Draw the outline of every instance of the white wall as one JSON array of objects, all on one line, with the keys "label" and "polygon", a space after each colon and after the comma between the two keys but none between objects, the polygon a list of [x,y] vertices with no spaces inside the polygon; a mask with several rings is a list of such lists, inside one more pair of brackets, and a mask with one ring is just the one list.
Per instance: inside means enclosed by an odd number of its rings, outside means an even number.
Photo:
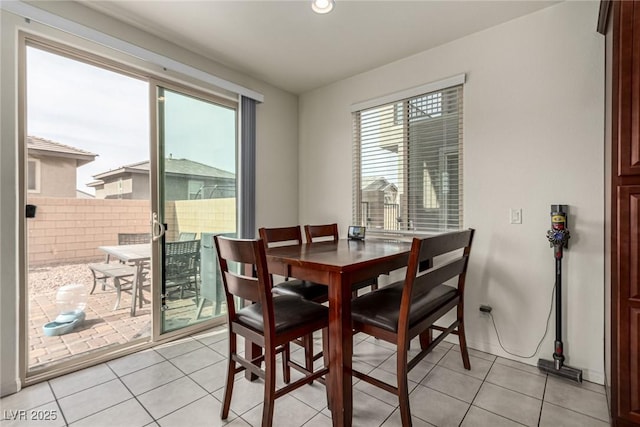
[{"label": "white wall", "polygon": [[[599,2],[566,2],[302,95],[299,102],[300,156],[299,210],[301,223],[322,223],[338,220],[342,231],[351,221],[352,193],[352,125],[349,105],[462,73],[468,75],[464,90],[464,226],[477,229],[467,283],[465,306],[469,346],[513,359],[500,348],[490,320],[479,315],[478,304],[490,304],[504,344],[513,353],[532,354],[544,331],[554,280],[554,258],[544,235],[550,224],[550,205],[560,203],[570,205],[569,227],[573,235],[563,261],[565,314],[564,339],[567,364],[584,369],[584,378],[602,384],[604,376],[603,342],[604,210],[603,166],[604,98],[604,38],[595,32]],[[550,358],[553,351],[554,319],[539,353],[529,360],[514,358],[535,365],[539,357]],[[523,225],[509,225],[508,208],[523,208]]]},{"label": "white wall", "polygon": [[[221,65],[82,6],[71,2],[42,2],[37,5],[66,18],[172,58],[263,94],[265,102],[257,106],[256,224],[296,223],[298,219],[297,202],[297,130],[298,98],[294,95],[229,69]],[[1,119],[0,172],[2,179],[0,186],[0,229],[2,237],[0,244],[0,285],[1,307],[0,340],[1,346],[0,395],[16,390],[18,379],[17,363],[18,357],[17,313],[18,307],[18,220],[16,215],[25,208],[18,206],[17,101],[17,34],[20,29],[60,41],[136,65],[140,64],[133,59],[123,59],[123,55],[106,51],[87,42],[33,22],[27,24],[23,19],[5,11],[0,12],[2,42],[0,85]],[[163,70],[158,67],[146,66],[153,72],[163,76]],[[291,166],[284,169],[283,164]]]}]

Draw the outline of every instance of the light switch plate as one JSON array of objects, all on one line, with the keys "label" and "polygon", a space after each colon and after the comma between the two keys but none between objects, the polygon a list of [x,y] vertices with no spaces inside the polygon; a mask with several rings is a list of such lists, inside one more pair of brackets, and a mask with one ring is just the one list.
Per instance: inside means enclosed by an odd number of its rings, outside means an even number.
[{"label": "light switch plate", "polygon": [[522,209],[520,208],[511,208],[510,211],[510,223],[513,224],[522,224]]}]

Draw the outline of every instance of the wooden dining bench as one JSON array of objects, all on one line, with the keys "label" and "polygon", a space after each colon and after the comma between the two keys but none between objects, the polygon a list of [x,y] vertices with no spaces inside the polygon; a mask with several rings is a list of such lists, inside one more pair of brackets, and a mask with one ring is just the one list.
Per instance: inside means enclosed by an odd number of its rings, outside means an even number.
[{"label": "wooden dining bench", "polygon": [[[142,287],[138,287],[137,280],[137,267],[118,263],[96,263],[87,265],[91,270],[95,279],[103,279],[112,278],[113,280],[117,295],[114,310],[118,309],[120,304],[122,285],[121,280],[131,277],[130,281],[132,294],[131,316],[135,316],[136,304],[136,297],[139,297],[139,304],[142,309]],[[92,294],[95,289],[96,280],[94,280],[94,284],[90,293]],[[140,296],[136,294],[140,292]]]}]

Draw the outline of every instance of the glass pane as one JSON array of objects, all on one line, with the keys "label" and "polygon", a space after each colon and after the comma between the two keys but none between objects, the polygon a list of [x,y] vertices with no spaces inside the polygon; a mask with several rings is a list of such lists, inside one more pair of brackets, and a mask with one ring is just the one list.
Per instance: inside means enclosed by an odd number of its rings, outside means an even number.
[{"label": "glass pane", "polygon": [[355,133],[354,158],[361,163],[355,166],[359,174],[353,175],[356,186],[354,213],[354,221],[376,231],[442,231],[459,229],[461,225],[462,179],[461,155],[462,143],[462,87],[454,87],[397,102],[360,111],[355,116]]},{"label": "glass pane", "polygon": [[235,235],[237,211],[236,192],[236,110],[228,107],[163,88],[158,88],[159,106],[160,168],[161,205],[164,209],[163,220],[167,228],[164,247],[163,309],[162,313],[163,333],[174,330],[220,316],[226,313],[224,294],[218,268],[213,241],[214,234]]},{"label": "glass pane", "polygon": [[36,170],[37,164],[35,160],[30,160],[26,163],[28,164],[27,171],[27,189],[36,191],[38,188],[37,183],[37,179]]},{"label": "glass pane", "polygon": [[28,325],[26,337],[29,343],[28,370],[32,372],[100,350],[118,348],[136,341],[150,339],[151,330],[150,279],[147,269],[140,277],[138,303],[134,312],[132,264],[124,264],[114,255],[108,256],[104,248],[118,248],[122,233],[149,233],[150,202],[149,197],[149,90],[147,82],[29,45],[27,49],[27,122],[28,134],[25,146],[26,203],[37,206],[35,217],[27,219],[27,301]]}]

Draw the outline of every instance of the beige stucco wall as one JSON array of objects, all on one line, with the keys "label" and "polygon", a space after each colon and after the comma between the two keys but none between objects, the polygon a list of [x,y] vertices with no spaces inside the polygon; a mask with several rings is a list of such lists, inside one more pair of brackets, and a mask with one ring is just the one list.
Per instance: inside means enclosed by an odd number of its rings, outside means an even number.
[{"label": "beige stucco wall", "polygon": [[[583,368],[586,380],[604,383],[604,199],[604,38],[596,32],[599,2],[562,2],[553,6],[302,95],[300,99],[300,179],[299,206],[301,223],[338,222],[343,234],[352,219],[352,105],[463,73],[467,78],[464,88],[463,156],[464,160],[464,227],[477,228],[466,281],[465,310],[467,341],[471,347],[534,365],[539,357],[550,358],[553,351],[553,323],[537,354],[535,348],[544,333],[554,282],[554,259],[544,234],[550,226],[550,204],[568,204],[572,239],[564,259],[564,338],[568,365]],[[517,358],[506,353],[500,345],[490,319],[479,312],[479,304],[490,304],[505,348],[522,356],[535,353],[532,358]],[[509,208],[522,208],[522,224],[509,224]]]},{"label": "beige stucco wall", "polygon": [[59,157],[32,157],[40,161],[40,180],[39,184],[40,190],[37,194],[44,197],[76,197],[76,169],[77,165],[75,159],[71,159]]}]

